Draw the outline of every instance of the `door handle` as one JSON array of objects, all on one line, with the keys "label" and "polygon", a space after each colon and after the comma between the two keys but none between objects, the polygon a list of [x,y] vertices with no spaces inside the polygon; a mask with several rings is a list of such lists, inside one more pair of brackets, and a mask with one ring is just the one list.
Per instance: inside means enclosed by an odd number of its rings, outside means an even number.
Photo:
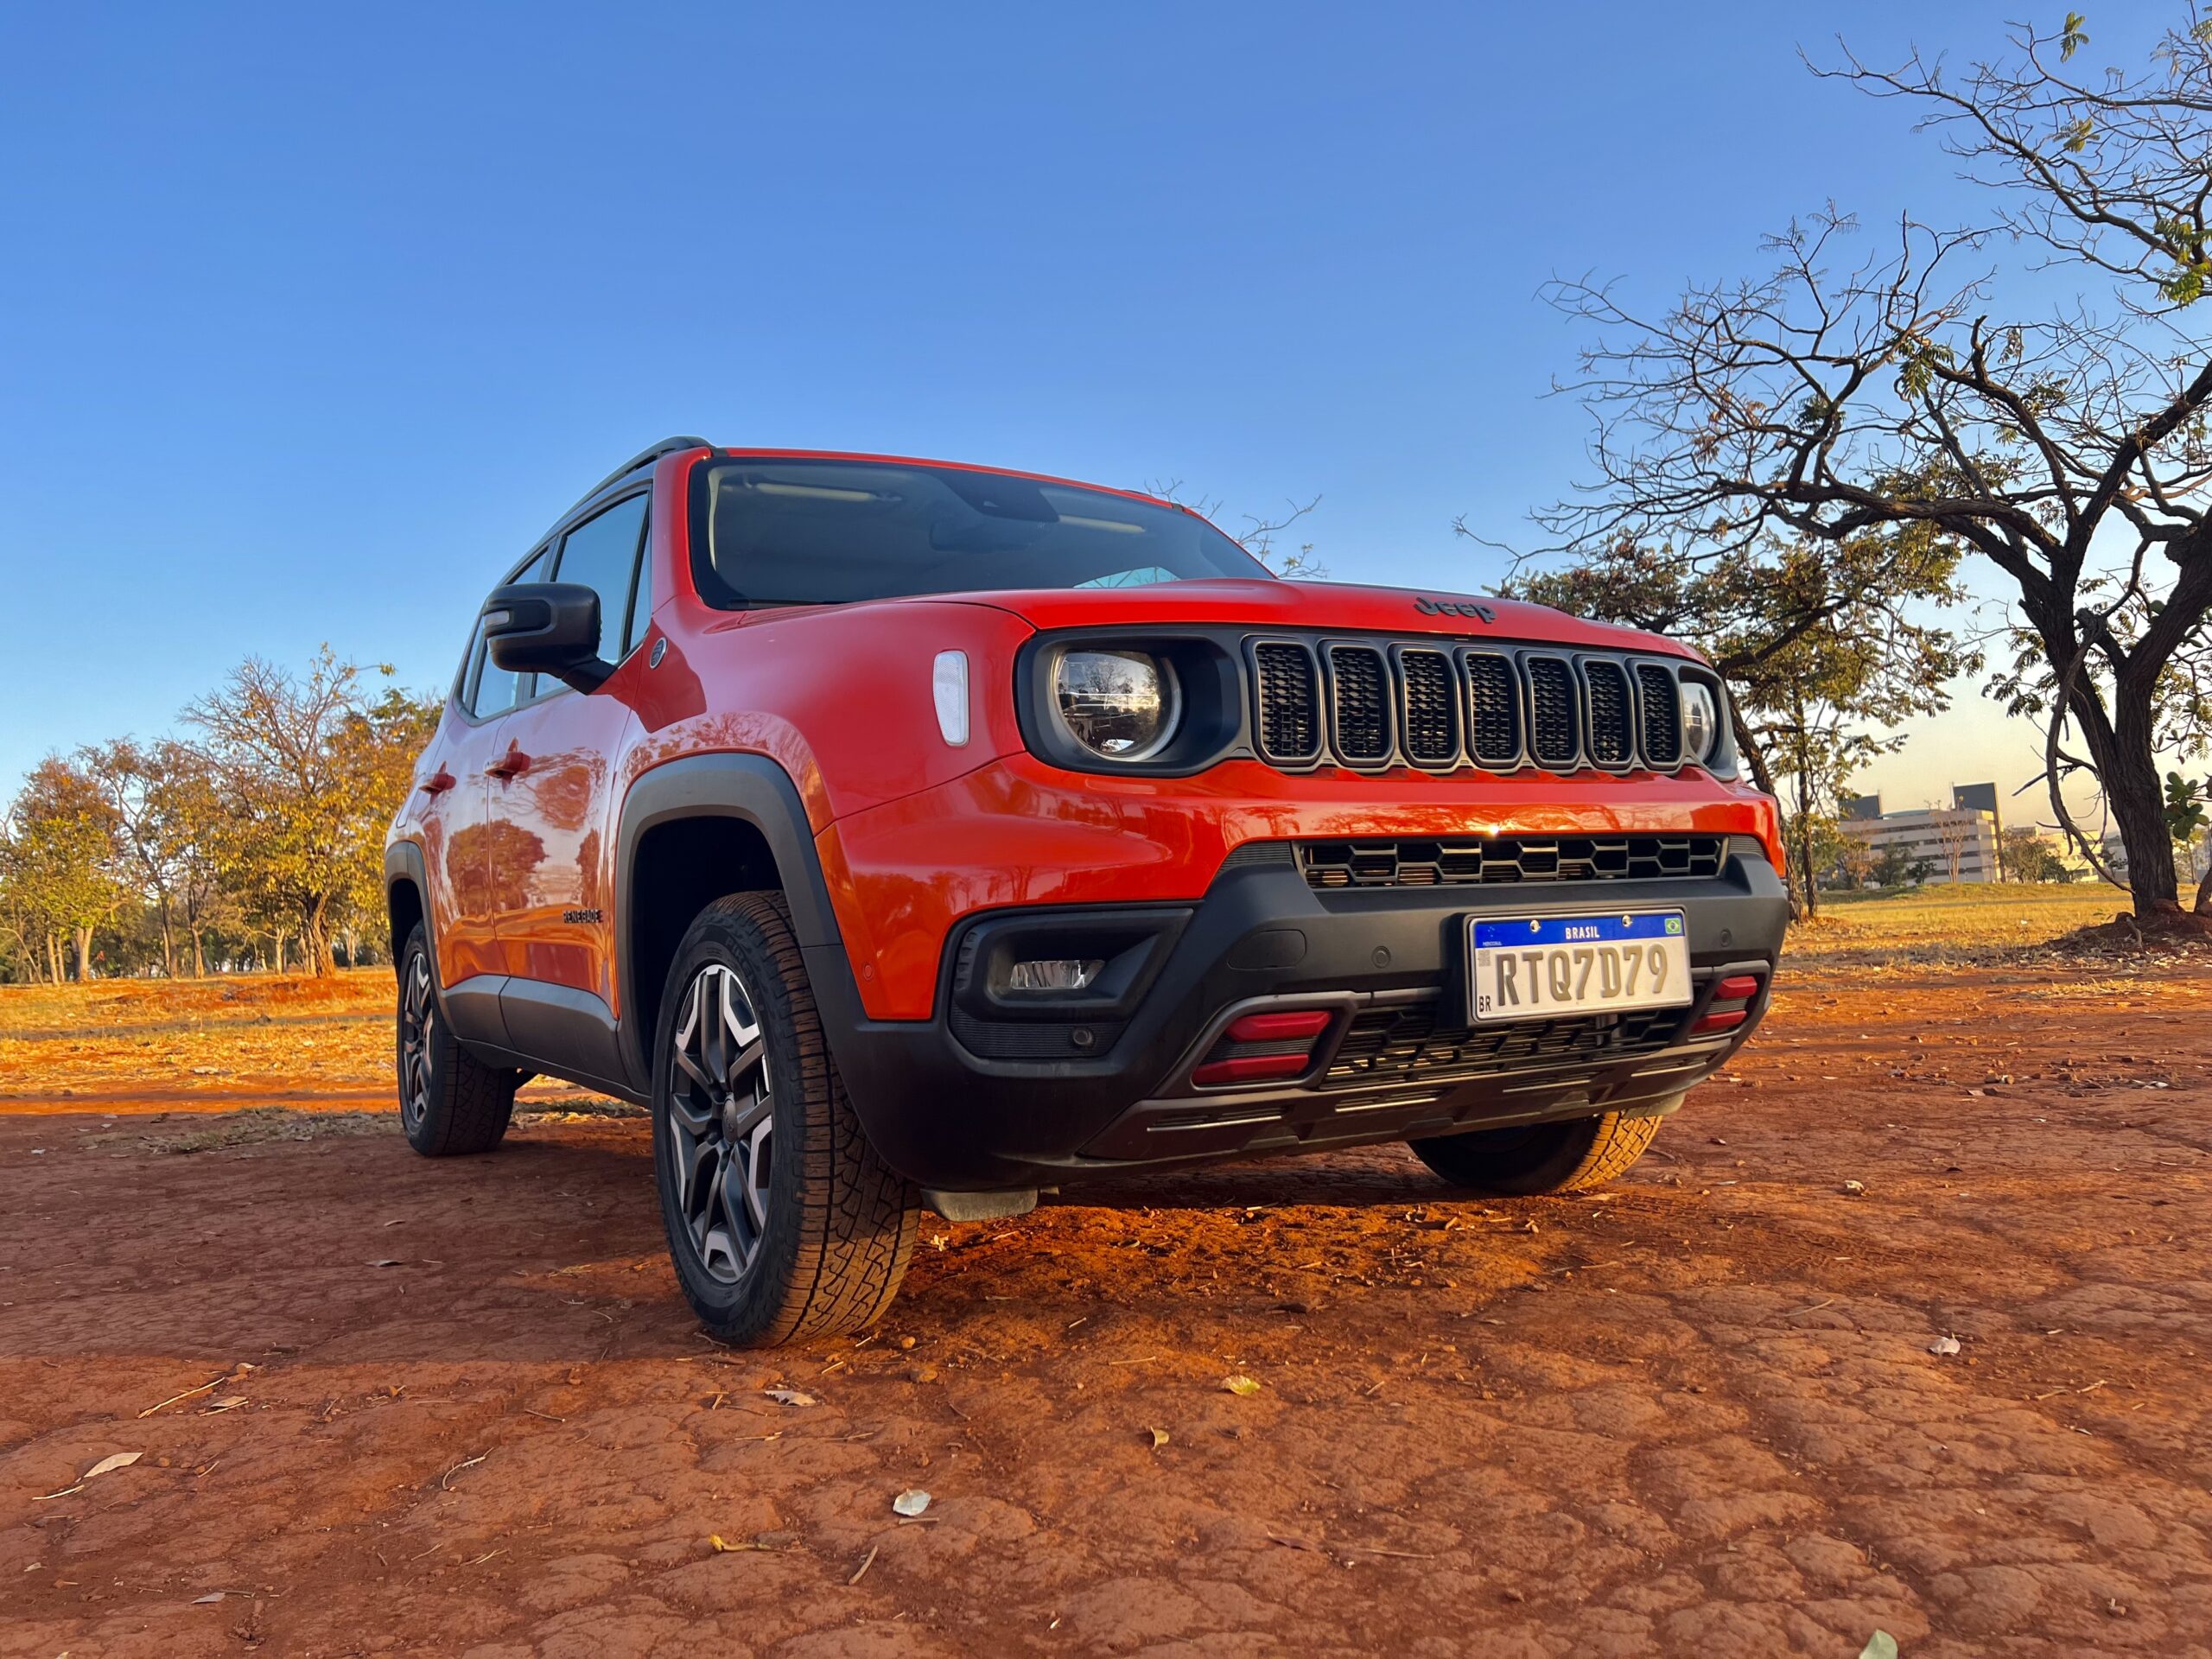
[{"label": "door handle", "polygon": [[486,768],[486,775],[503,779],[509,779],[528,771],[531,764],[531,757],[518,749],[511,748],[502,758]]},{"label": "door handle", "polygon": [[456,779],[442,766],[419,786],[421,792],[435,796],[451,789],[454,786]]}]

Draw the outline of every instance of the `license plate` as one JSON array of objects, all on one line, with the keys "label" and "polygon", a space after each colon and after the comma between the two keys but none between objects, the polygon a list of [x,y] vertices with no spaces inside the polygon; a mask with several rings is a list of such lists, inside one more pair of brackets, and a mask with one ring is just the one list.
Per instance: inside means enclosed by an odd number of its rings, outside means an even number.
[{"label": "license plate", "polygon": [[1680,910],[1493,918],[1469,917],[1471,1017],[1478,1023],[1544,1019],[1578,1014],[1630,1011],[1688,1005],[1693,995],[1685,918]]}]

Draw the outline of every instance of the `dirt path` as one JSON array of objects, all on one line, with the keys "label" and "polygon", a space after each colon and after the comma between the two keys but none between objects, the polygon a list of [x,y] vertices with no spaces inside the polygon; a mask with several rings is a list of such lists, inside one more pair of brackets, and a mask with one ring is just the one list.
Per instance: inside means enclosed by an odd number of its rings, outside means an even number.
[{"label": "dirt path", "polygon": [[[1396,1149],[1084,1190],[1014,1224],[931,1226],[903,1298],[878,1333],[758,1357],[713,1350],[682,1311],[664,1262],[641,1122],[537,1121],[486,1160],[419,1161],[384,1119],[134,1116],[105,1098],[91,1115],[0,1116],[0,1653],[571,1655],[1120,1652],[1853,1656],[1878,1625],[1921,1655],[2212,1652],[2212,982],[2182,971],[2062,987],[1986,972],[1802,977],[1736,1077],[1697,1096],[1629,1179],[1600,1201],[1460,1201]],[[344,1109],[372,1079],[340,1066],[290,1086]],[[935,1495],[921,1520],[901,1523],[891,1500],[911,1486]],[[143,1456],[56,1497],[111,1453]]]}]

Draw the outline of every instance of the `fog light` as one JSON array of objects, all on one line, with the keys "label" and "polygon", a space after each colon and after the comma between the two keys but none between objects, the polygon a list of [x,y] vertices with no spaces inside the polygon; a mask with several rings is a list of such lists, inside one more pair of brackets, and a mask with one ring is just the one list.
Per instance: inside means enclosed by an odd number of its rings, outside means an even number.
[{"label": "fog light", "polygon": [[1104,963],[1100,960],[1069,959],[1042,959],[1015,962],[1010,966],[1007,989],[1017,992],[1061,992],[1082,990],[1094,983],[1103,971]]}]

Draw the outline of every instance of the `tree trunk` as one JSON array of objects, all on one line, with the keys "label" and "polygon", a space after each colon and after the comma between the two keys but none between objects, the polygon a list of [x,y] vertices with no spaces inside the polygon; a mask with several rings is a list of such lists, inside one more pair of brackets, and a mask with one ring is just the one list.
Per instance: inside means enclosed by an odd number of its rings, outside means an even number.
[{"label": "tree trunk", "polygon": [[2209,836],[2205,872],[2198,886],[2194,907],[2196,914],[2212,918],[2212,836]]},{"label": "tree trunk", "polygon": [[302,917],[302,938],[303,964],[315,977],[328,977],[336,972],[332,940],[323,906],[318,904],[305,912]]},{"label": "tree trunk", "polygon": [[161,935],[162,970],[164,977],[173,979],[176,976],[174,931],[168,895],[164,893],[160,895],[158,908]]},{"label": "tree trunk", "polygon": [[2164,796],[2154,753],[2152,711],[2147,697],[2135,698],[2124,685],[2115,689],[2114,707],[2108,721],[2095,696],[2077,694],[2075,703],[2104,795],[2120,835],[2126,858],[2126,878],[2137,919],[2180,913],[2176,850],[2164,815]]},{"label": "tree trunk", "polygon": [[79,926],[74,930],[73,940],[76,979],[80,983],[88,982],[91,976],[90,951],[92,931],[90,927]]},{"label": "tree trunk", "polygon": [[205,976],[207,970],[201,929],[196,922],[191,926],[193,971],[194,978]]}]

